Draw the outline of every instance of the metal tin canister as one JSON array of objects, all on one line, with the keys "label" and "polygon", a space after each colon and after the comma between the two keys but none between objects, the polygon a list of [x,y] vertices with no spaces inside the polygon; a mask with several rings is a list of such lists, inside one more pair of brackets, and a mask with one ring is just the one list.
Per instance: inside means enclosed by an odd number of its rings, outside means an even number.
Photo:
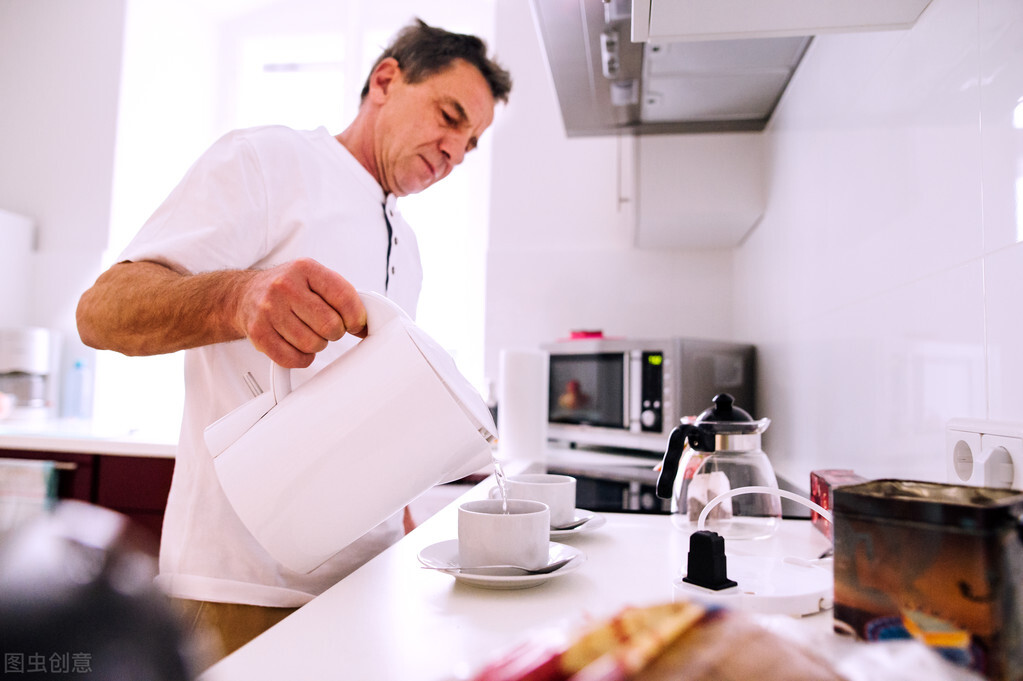
[{"label": "metal tin canister", "polygon": [[835,581],[834,616],[836,628],[869,641],[916,637],[950,659],[998,681],[1023,681],[1023,493],[1013,490],[898,480],[877,480],[834,489]]}]

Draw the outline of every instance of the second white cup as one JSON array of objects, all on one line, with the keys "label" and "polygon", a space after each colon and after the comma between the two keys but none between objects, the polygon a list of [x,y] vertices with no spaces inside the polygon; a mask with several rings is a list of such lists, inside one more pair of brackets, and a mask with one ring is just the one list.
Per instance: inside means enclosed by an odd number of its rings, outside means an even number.
[{"label": "second white cup", "polygon": [[522,499],[542,502],[549,507],[551,527],[556,528],[570,523],[575,519],[576,501],[576,478],[567,475],[551,474],[521,474],[506,477],[505,482],[509,499]]}]

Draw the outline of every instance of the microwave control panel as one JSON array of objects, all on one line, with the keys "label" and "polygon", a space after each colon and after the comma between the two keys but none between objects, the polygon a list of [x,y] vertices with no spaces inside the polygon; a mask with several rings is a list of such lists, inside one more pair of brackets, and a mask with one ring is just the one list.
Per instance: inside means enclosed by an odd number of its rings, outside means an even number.
[{"label": "microwave control panel", "polygon": [[637,424],[640,432],[661,433],[663,428],[665,409],[670,407],[669,398],[665,391],[666,380],[670,378],[670,361],[663,351],[635,351],[631,356],[632,371],[641,379],[633,384],[639,394],[633,396],[633,404],[637,406],[633,423]]}]

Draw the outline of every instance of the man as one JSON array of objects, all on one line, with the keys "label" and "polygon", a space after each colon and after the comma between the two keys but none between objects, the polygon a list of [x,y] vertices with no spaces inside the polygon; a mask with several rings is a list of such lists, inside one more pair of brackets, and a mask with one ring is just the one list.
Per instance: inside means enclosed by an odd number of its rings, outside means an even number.
[{"label": "man", "polygon": [[347,334],[364,336],[366,315],[356,289],[374,290],[388,296],[414,315],[423,276],[414,234],[395,209],[395,198],[421,191],[445,177],[475,146],[492,121],[496,101],[506,101],[512,84],[508,73],[486,56],[486,47],[477,37],[450,33],[418,21],[402,30],[374,65],[364,87],[360,109],[350,126],[333,138],[323,129],[301,132],[277,126],[232,132],[215,143],[197,162],[110,269],[81,298],[77,312],[79,332],[85,344],[130,355],[158,354],[186,349],[186,400],[178,454],[162,537],[160,585],[220,630],[225,653],[230,652],[355,569],[401,535],[400,515],[382,524],[308,575],[295,573],[272,560],[240,522],[219,486],[202,434],[205,427],[251,397],[243,377],[249,373],[267,387],[272,362],[294,369],[294,382],[300,383],[351,346],[335,342]]}]

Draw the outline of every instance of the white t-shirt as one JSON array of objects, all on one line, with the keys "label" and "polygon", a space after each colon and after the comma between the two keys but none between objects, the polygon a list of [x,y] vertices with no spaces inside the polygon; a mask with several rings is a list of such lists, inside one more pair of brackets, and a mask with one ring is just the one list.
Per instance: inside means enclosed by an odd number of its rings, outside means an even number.
[{"label": "white t-shirt", "polygon": [[[220,139],[200,158],[122,254],[121,260],[153,260],[181,272],[195,274],[222,269],[264,269],[301,257],[310,257],[341,274],[357,288],[385,294],[414,317],[423,276],[415,235],[396,210],[394,195],[385,197],[380,185],[336,139],[323,128],[308,132],[273,126],[232,132]],[[181,598],[285,607],[301,606],[402,536],[400,514],[381,524],[308,575],[292,572],[270,557],[242,524],[220,488],[203,436],[203,428],[252,397],[243,377],[248,371],[268,390],[272,363],[246,339],[185,351],[186,398],[176,463],[163,529],[158,583],[170,594]],[[310,368],[292,372],[295,387],[350,347],[358,340],[347,336],[318,354]],[[392,229],[389,260],[385,206]]]}]

